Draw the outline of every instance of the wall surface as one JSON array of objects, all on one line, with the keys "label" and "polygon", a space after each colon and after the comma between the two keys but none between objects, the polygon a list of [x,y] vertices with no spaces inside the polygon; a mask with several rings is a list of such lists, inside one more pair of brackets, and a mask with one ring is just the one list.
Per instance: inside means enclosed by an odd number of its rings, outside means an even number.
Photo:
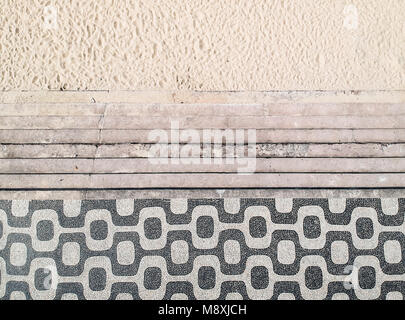
[{"label": "wall surface", "polygon": [[140,0],[134,1],[62,0],[56,1],[28,0],[0,0],[0,90],[103,90],[217,90],[401,90],[405,89],[405,0],[225,0]]}]

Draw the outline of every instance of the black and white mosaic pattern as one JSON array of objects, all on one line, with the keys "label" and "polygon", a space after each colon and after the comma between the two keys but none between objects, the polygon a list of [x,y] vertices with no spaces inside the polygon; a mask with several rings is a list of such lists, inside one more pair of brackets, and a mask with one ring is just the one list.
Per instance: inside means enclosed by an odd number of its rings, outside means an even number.
[{"label": "black and white mosaic pattern", "polygon": [[0,201],[0,299],[401,299],[405,298],[405,199],[141,199],[119,200]]}]

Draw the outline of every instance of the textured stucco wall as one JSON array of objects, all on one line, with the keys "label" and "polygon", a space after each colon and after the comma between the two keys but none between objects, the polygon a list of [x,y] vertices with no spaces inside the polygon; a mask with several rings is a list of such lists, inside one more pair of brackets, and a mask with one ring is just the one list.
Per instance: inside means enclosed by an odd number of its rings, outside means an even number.
[{"label": "textured stucco wall", "polygon": [[[85,89],[120,89],[143,90],[147,89],[188,90],[338,90],[342,89],[371,90],[405,89],[405,0],[174,0],[104,0],[60,0],[56,1],[26,0],[0,0],[0,90]],[[57,9],[57,13],[51,9],[43,10],[50,5]]]}]

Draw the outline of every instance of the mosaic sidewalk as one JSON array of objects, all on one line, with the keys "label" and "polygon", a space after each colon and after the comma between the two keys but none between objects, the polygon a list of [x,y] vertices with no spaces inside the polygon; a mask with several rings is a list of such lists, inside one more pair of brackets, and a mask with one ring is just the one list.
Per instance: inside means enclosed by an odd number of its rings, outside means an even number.
[{"label": "mosaic sidewalk", "polygon": [[261,198],[219,199],[172,199],[29,201],[0,201],[0,298],[5,299],[405,299],[405,199],[352,198],[344,199],[311,198],[283,199]]}]

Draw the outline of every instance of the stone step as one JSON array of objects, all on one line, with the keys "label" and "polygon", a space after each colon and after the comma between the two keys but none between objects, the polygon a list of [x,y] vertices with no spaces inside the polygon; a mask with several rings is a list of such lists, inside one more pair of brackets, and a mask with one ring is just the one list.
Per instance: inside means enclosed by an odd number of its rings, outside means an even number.
[{"label": "stone step", "polygon": [[[144,143],[129,144],[125,143],[123,144],[103,144],[99,145],[91,144],[6,144],[0,145],[0,158],[6,159],[33,158],[145,158],[149,156],[149,152],[153,145]],[[372,144],[308,144],[256,144],[256,158],[276,157],[329,158],[356,158],[405,157],[405,144],[380,144],[376,143]],[[226,154],[231,157],[233,154],[227,153],[226,146],[211,145],[211,152],[207,151],[200,145],[193,145],[193,148],[198,148],[200,156],[222,157]],[[244,146],[244,154],[248,153],[248,147]],[[168,156],[171,157],[170,148]]]},{"label": "stone step", "polygon": [[127,129],[131,130],[150,129],[209,129],[405,129],[405,116],[396,116],[205,116],[183,117],[169,116],[171,117],[157,116],[132,117],[128,116],[34,116],[0,117],[0,130],[11,129],[46,129]]},{"label": "stone step", "polygon": [[396,172],[405,174],[405,158],[378,158],[374,159],[366,158],[355,159],[339,158],[275,158],[271,159],[237,158],[181,158],[159,159],[155,158],[139,159],[0,159],[0,173],[24,173],[28,174],[35,173],[51,173],[55,174],[64,173],[154,173],[219,173],[253,173],[252,169],[256,173],[288,173],[292,172],[319,173],[329,172],[334,173],[391,173]]},{"label": "stone step", "polygon": [[[0,144],[94,144],[139,143],[156,143],[156,138],[150,138],[151,130],[98,130],[94,129],[72,130],[26,130],[16,129],[14,130],[0,130]],[[256,130],[256,143],[263,143],[339,143],[405,143],[405,129],[372,129],[368,130],[344,129],[325,129],[299,130],[295,129],[281,130],[272,130]],[[187,143],[189,139],[180,139],[179,143]],[[202,138],[202,131],[197,131],[200,135]],[[168,136],[170,141],[170,133]]]},{"label": "stone step", "polygon": [[405,115],[405,104],[401,103],[252,103],[246,104],[192,103],[194,104],[164,103],[160,104],[156,103],[66,103],[0,103],[0,117],[19,116],[128,116],[133,117],[148,116],[177,117],[186,116],[297,116],[382,116]]},{"label": "stone step", "polygon": [[31,189],[131,189],[176,188],[213,188],[217,189],[236,188],[240,189],[247,188],[355,188],[401,188],[405,188],[405,173],[351,174],[316,173],[263,173],[247,174],[207,173],[203,174],[183,173],[177,174],[166,173],[162,174],[0,174],[0,188],[9,190],[18,189],[26,190]]}]

